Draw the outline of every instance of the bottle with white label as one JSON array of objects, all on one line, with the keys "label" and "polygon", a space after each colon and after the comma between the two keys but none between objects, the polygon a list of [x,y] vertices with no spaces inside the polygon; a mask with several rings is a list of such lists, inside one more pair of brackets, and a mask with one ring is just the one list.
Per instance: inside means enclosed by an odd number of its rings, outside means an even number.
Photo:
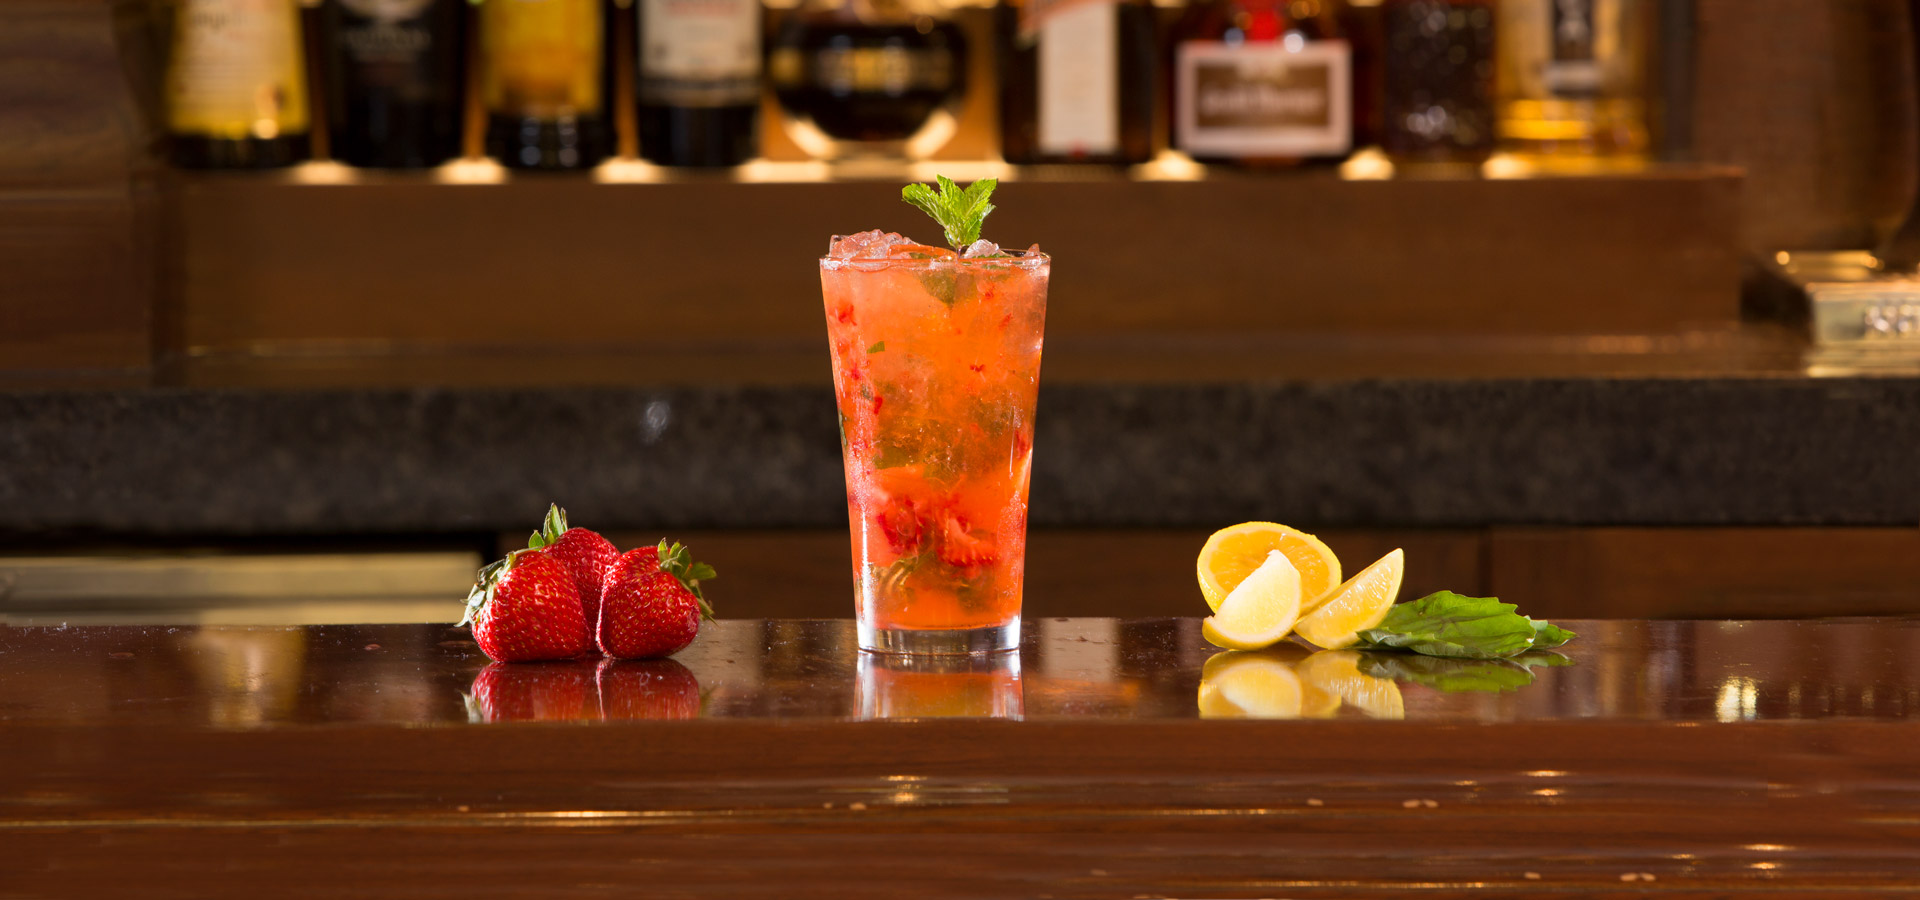
[{"label": "bottle with white label", "polygon": [[1504,147],[1552,169],[1559,162],[1576,169],[1594,164],[1633,163],[1644,160],[1650,143],[1647,119],[1651,25],[1645,0],[1504,0],[1499,5],[1499,64],[1500,124]]},{"label": "bottle with white label", "polygon": [[1154,151],[1154,121],[1158,83],[1154,8],[1149,0],[1007,0],[997,12],[996,33],[999,71],[1002,154],[1013,164],[1131,164],[1149,161]]},{"label": "bottle with white label", "polygon": [[172,41],[165,80],[166,120],[170,156],[176,165],[193,168],[253,168],[283,166],[305,159],[309,154],[310,110],[300,18],[295,0],[180,0],[175,11]]},{"label": "bottle with white label", "polygon": [[759,0],[636,0],[636,124],[640,157],[664,166],[727,167],[742,164],[758,154],[762,69],[762,13]]},{"label": "bottle with white label", "polygon": [[1192,5],[1175,29],[1172,44],[1171,136],[1174,147],[1203,162],[1266,166],[1341,161],[1354,150],[1355,100],[1353,53],[1343,20],[1346,5],[1340,0],[1206,0]]}]

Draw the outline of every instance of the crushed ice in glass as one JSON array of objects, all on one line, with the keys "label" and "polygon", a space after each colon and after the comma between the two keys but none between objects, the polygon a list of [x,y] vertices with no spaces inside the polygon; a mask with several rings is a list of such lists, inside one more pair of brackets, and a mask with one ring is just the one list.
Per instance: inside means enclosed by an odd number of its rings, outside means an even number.
[{"label": "crushed ice in glass", "polygon": [[883,259],[890,258],[894,245],[907,245],[915,242],[897,233],[890,233],[874,230],[839,237],[831,244],[828,256],[833,259],[843,260],[866,259]]},{"label": "crushed ice in glass", "polygon": [[970,258],[993,257],[1003,255],[999,245],[985,239],[980,239],[968,246],[962,255],[963,258]]}]

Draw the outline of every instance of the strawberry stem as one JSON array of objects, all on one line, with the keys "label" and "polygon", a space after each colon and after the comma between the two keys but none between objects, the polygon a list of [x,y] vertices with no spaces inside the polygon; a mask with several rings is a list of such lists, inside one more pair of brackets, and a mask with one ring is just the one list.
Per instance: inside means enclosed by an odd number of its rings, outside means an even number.
[{"label": "strawberry stem", "polygon": [[699,583],[702,579],[717,578],[717,573],[711,565],[693,562],[688,548],[676,542],[670,545],[664,538],[656,548],[660,568],[672,575],[694,596],[705,620],[711,621],[716,618],[714,610],[705,598]]},{"label": "strawberry stem", "polygon": [[542,522],[542,527],[531,535],[528,544],[528,549],[539,549],[554,544],[569,528],[565,511],[553,502]]}]

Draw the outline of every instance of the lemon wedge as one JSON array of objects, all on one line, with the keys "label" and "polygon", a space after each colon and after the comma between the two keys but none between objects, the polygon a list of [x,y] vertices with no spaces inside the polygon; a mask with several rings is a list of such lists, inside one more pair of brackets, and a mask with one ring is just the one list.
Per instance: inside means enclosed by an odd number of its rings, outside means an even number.
[{"label": "lemon wedge", "polygon": [[1341,581],[1341,566],[1335,554],[1314,536],[1285,525],[1268,522],[1247,522],[1219,530],[1209,537],[1197,560],[1197,577],[1204,597],[1211,608],[1218,611],[1226,596],[1267,559],[1270,553],[1278,551],[1286,555],[1300,575],[1302,603],[1309,609]]},{"label": "lemon wedge", "polygon": [[1202,636],[1215,645],[1234,650],[1259,650],[1270,646],[1287,637],[1299,616],[1301,593],[1301,575],[1286,554],[1275,549],[1224,598],[1215,614],[1202,622]]},{"label": "lemon wedge", "polygon": [[1360,653],[1352,650],[1322,650],[1311,655],[1296,666],[1297,675],[1309,693],[1322,692],[1334,695],[1371,718],[1388,719],[1401,719],[1405,717],[1404,700],[1398,685],[1391,679],[1374,677],[1359,671]]},{"label": "lemon wedge", "polygon": [[1202,718],[1296,718],[1301,714],[1303,694],[1300,680],[1287,660],[1275,651],[1246,652],[1229,651],[1213,655],[1205,664],[1199,694],[1199,708]]},{"label": "lemon wedge", "polygon": [[1295,626],[1295,633],[1317,646],[1328,649],[1343,649],[1357,642],[1359,632],[1379,625],[1395,602],[1402,584],[1404,562],[1402,549],[1395,549],[1376,561],[1334,590],[1312,611],[1304,613]]}]

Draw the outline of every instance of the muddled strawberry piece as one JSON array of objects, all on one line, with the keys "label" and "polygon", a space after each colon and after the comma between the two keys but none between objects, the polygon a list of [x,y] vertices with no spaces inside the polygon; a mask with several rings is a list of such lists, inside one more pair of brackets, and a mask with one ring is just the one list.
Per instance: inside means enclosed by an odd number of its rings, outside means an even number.
[{"label": "muddled strawberry piece", "polygon": [[943,523],[935,552],[942,562],[955,568],[974,569],[991,565],[998,556],[992,538],[977,538],[967,526],[965,519],[950,513],[943,517]]},{"label": "muddled strawberry piece", "polygon": [[832,312],[834,319],[840,323],[850,325],[855,324],[855,311],[853,305],[849,302],[843,302],[836,305]]},{"label": "muddled strawberry piece", "polygon": [[919,551],[925,537],[925,527],[913,499],[900,497],[885,505],[875,516],[876,525],[884,536],[893,552],[902,556],[909,556]]}]

